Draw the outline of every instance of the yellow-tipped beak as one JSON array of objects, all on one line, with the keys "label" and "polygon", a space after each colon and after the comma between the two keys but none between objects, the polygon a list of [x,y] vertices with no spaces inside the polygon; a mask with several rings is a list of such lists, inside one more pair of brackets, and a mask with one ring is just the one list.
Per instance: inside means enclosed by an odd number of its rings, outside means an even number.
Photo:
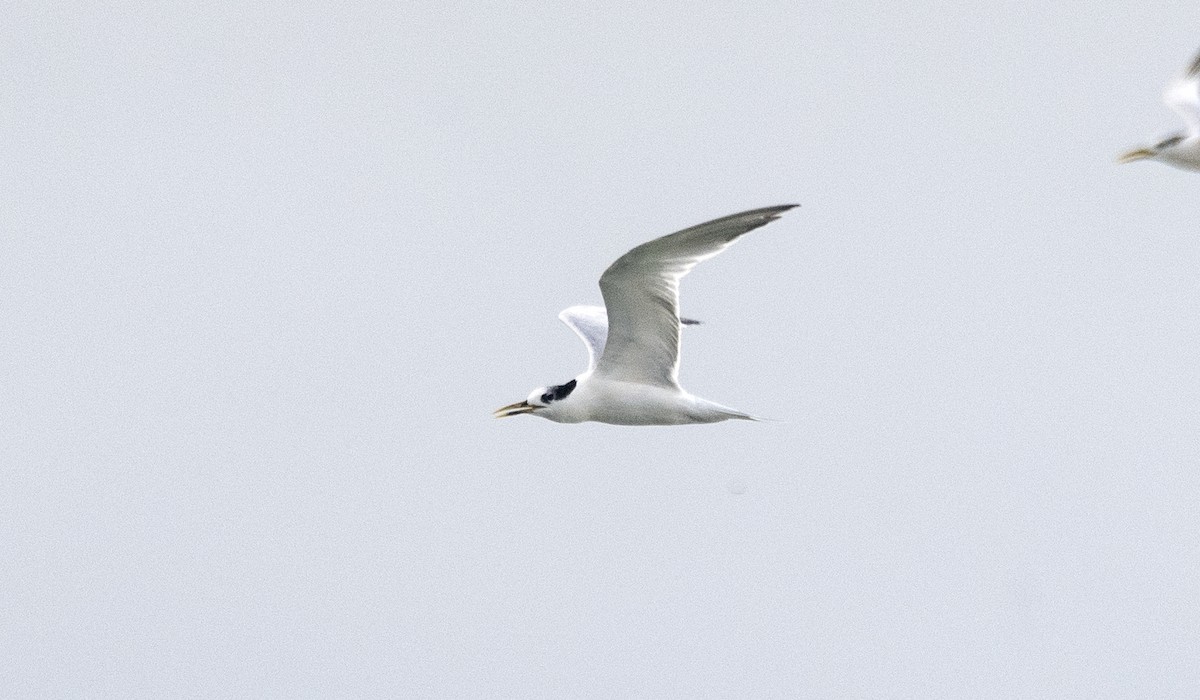
[{"label": "yellow-tipped beak", "polygon": [[1128,152],[1118,157],[1117,162],[1119,164],[1123,164],[1143,159],[1151,158],[1155,156],[1155,152],[1144,148],[1140,148]]},{"label": "yellow-tipped beak", "polygon": [[537,406],[532,405],[525,401],[521,401],[498,409],[493,414],[494,418],[503,418],[530,412],[536,410]]}]

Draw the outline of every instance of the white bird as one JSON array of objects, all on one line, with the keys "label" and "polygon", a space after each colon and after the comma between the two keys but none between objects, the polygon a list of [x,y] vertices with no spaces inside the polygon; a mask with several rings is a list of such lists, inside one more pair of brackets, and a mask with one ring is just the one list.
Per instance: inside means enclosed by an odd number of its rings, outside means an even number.
[{"label": "white bird", "polygon": [[606,307],[573,306],[560,313],[559,318],[580,336],[589,351],[589,369],[565,384],[537,388],[524,400],[498,409],[493,415],[498,418],[530,413],[562,424],[592,421],[622,425],[670,425],[717,422],[732,419],[757,420],[750,415],[695,396],[682,389],[678,382],[679,352],[681,324],[696,323],[679,317],[678,281],[696,265],[720,253],[741,236],[772,221],[796,205],[781,205],[730,215],[662,237],[636,247],[617,259],[601,276],[599,283]]},{"label": "white bird", "polygon": [[1126,163],[1143,159],[1157,160],[1183,169],[1200,170],[1200,53],[1193,60],[1186,71],[1168,85],[1164,94],[1164,102],[1183,118],[1187,127],[1186,131],[1174,133],[1154,145],[1131,150],[1118,158],[1118,163]]}]

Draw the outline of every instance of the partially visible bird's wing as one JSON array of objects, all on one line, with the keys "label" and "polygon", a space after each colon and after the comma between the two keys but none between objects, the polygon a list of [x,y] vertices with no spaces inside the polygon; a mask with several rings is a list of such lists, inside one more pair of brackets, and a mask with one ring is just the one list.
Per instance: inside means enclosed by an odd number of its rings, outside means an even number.
[{"label": "partially visible bird's wing", "polygon": [[1193,60],[1186,71],[1168,85],[1164,94],[1164,101],[1185,120],[1190,135],[1200,134],[1200,53]]},{"label": "partially visible bird's wing", "polygon": [[[589,362],[588,371],[594,370],[598,360],[604,352],[608,330],[608,322],[606,308],[597,306],[580,305],[567,308],[558,314],[559,319],[576,333],[584,342],[588,350]],[[682,325],[700,325],[701,321],[688,318],[679,318]]]},{"label": "partially visible bird's wing", "polygon": [[651,241],[634,248],[614,262],[601,276],[600,285],[606,307],[609,324],[605,349],[595,367],[596,374],[611,379],[678,388],[679,341],[681,320],[678,315],[678,283],[695,265],[718,254],[741,236],[774,220],[796,205],[783,205],[749,211],[717,219]]},{"label": "partially visible bird's wing", "polygon": [[594,369],[598,360],[604,352],[608,327],[608,321],[605,308],[596,306],[574,306],[561,311],[558,317],[582,339],[587,347],[589,358],[589,371]]}]

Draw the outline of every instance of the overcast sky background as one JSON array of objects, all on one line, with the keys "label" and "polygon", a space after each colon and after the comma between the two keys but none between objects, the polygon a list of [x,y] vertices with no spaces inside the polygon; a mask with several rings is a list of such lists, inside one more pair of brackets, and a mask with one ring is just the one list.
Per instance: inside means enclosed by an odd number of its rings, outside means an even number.
[{"label": "overcast sky background", "polygon": [[[829,2],[623,4],[467,3],[8,3],[0,30],[0,389],[0,695],[7,697],[1185,697],[1200,688],[1200,372],[1200,176],[1149,162],[1117,167],[1114,156],[1181,126],[1159,96],[1200,44],[1195,1],[1009,4]],[[583,371],[585,348],[554,316],[570,304],[599,303],[598,274],[623,251],[647,239],[733,212],[791,201],[803,205],[699,268],[683,282],[683,312],[706,323],[686,331],[681,380],[695,394],[785,423],[634,428],[489,417],[493,409]]]}]

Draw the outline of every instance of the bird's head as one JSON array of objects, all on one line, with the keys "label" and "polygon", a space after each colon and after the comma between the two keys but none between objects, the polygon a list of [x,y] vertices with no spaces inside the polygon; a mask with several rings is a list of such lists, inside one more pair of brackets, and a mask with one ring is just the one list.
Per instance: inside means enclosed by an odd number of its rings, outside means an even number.
[{"label": "bird's head", "polygon": [[1151,146],[1138,148],[1125,153],[1118,157],[1117,162],[1123,164],[1144,159],[1154,159],[1160,157],[1164,152],[1168,152],[1185,138],[1185,134],[1174,134]]},{"label": "bird's head", "polygon": [[527,413],[536,413],[552,408],[552,405],[567,398],[576,387],[577,380],[573,379],[565,384],[538,388],[532,391],[526,400],[511,404],[496,410],[493,414],[495,418],[502,418]]}]

